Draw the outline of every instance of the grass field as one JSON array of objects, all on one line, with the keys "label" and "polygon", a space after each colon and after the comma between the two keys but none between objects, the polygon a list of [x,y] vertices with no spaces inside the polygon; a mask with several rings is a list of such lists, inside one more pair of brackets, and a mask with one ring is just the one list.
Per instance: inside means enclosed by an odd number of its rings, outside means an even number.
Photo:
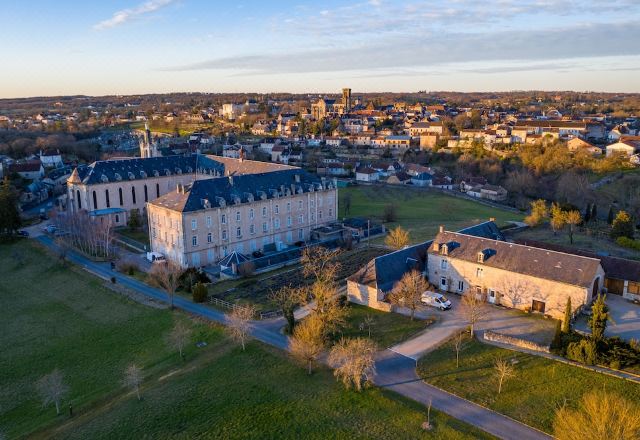
[{"label": "grass field", "polygon": [[397,313],[391,313],[379,311],[365,306],[350,303],[347,324],[337,337],[369,337],[369,326],[364,322],[367,317],[371,317],[371,334],[370,338],[376,342],[381,350],[390,347],[409,338],[419,332],[427,328],[434,321],[417,319],[412,320],[408,317]]},{"label": "grass field", "polygon": [[[9,438],[29,436],[35,438],[316,438],[433,438],[456,439],[489,438],[471,427],[437,412],[431,412],[436,428],[428,434],[421,431],[420,425],[424,418],[424,407],[389,392],[373,388],[361,394],[344,390],[335,380],[329,370],[322,368],[310,377],[284,353],[255,342],[250,343],[245,353],[229,342],[221,327],[192,321],[180,312],[148,307],[128,300],[104,287],[103,282],[76,268],[63,267],[36,244],[22,240],[16,244],[0,246],[0,317],[3,327],[0,337],[0,434]],[[63,405],[63,414],[57,417],[52,406],[43,409],[33,383],[55,368],[61,369],[71,390]],[[183,320],[194,328],[192,342],[204,341],[209,344],[201,349],[190,343],[184,363],[165,343],[165,336],[176,320]],[[143,368],[142,402],[122,386],[122,371],[132,360]],[[74,417],[70,419],[66,410],[69,400],[74,404]]]},{"label": "grass field", "polygon": [[455,231],[474,224],[485,221],[494,216],[499,226],[510,220],[522,220],[523,216],[519,214],[467,200],[446,195],[436,191],[422,190],[413,188],[381,186],[360,186],[339,189],[340,200],[339,217],[345,217],[344,204],[344,198],[347,194],[351,194],[351,208],[347,216],[354,217],[361,216],[382,219],[384,207],[389,204],[395,204],[397,208],[398,222],[386,224],[387,228],[399,225],[410,231],[410,238],[413,243],[429,240],[437,233],[439,225],[445,225],[446,229]]},{"label": "grass field", "polygon": [[[625,396],[634,401],[640,400],[640,386],[627,381],[540,357],[498,348],[475,341],[467,342],[467,348],[461,353],[459,370],[455,366],[455,353],[450,342],[420,359],[418,371],[421,377],[428,382],[455,394],[473,401],[547,432],[551,433],[555,410],[565,404],[576,405],[585,392],[602,389]],[[497,383],[495,373],[494,362],[496,358],[516,359],[515,370],[516,376],[506,382],[500,395],[497,394]]]},{"label": "grass field", "polygon": [[123,228],[116,229],[116,233],[136,241],[143,245],[147,246],[148,249],[150,245],[149,238],[147,228],[143,227],[138,230],[132,230],[127,227]]}]

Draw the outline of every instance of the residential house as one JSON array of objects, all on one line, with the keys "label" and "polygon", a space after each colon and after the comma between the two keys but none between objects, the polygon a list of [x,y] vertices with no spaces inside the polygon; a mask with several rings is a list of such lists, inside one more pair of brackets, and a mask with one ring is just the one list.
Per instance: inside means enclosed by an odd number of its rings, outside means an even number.
[{"label": "residential house", "polygon": [[369,166],[362,166],[356,170],[356,180],[363,182],[375,182],[379,180],[379,173],[375,170]]},{"label": "residential house", "polygon": [[570,151],[574,152],[579,151],[586,151],[593,155],[601,155],[603,151],[601,148],[594,145],[580,138],[575,137],[567,141],[567,147]]},{"label": "residential house", "polygon": [[623,154],[627,156],[631,156],[639,152],[640,152],[640,136],[621,136],[617,142],[606,146],[606,156],[610,156],[614,154]]},{"label": "residential house", "polygon": [[400,171],[396,173],[391,175],[387,178],[386,183],[396,185],[401,185],[410,184],[412,179],[410,175],[403,171]]},{"label": "residential house", "polygon": [[42,162],[39,160],[32,160],[24,162],[14,163],[8,166],[8,170],[9,174],[14,173],[18,174],[22,178],[30,180],[37,180],[41,179],[44,175],[44,168]]},{"label": "residential house", "polygon": [[44,151],[41,150],[39,154],[39,158],[42,164],[46,168],[54,168],[63,166],[62,156],[59,150],[48,149]]},{"label": "residential house", "polygon": [[412,177],[411,178],[411,183],[416,186],[423,187],[431,186],[433,177],[433,175],[427,172],[422,172]]}]

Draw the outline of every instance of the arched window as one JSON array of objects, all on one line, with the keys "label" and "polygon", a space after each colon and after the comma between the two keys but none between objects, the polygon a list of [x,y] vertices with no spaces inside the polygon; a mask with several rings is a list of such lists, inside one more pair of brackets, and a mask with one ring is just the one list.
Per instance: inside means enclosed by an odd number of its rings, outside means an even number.
[{"label": "arched window", "polygon": [[136,200],[135,187],[132,186],[132,202],[135,206],[136,203]]},{"label": "arched window", "polygon": [[144,186],[144,201],[147,202],[148,202],[148,191],[146,183]]},{"label": "arched window", "polygon": [[81,199],[79,190],[77,190],[76,193],[77,202],[78,210],[81,210],[82,208]]},{"label": "arched window", "polygon": [[122,206],[124,205],[123,200],[123,193],[122,188],[120,188],[118,189],[119,197],[120,206]]},{"label": "arched window", "polygon": [[159,194],[160,189],[158,188],[160,188],[159,183],[156,183],[156,197],[159,198],[160,196],[160,192]]},{"label": "arched window", "polygon": [[109,208],[110,208],[109,190],[107,189],[105,189],[105,195],[106,207]]},{"label": "arched window", "polygon": [[97,199],[96,191],[94,191],[92,192],[93,202],[94,210],[98,210]]}]

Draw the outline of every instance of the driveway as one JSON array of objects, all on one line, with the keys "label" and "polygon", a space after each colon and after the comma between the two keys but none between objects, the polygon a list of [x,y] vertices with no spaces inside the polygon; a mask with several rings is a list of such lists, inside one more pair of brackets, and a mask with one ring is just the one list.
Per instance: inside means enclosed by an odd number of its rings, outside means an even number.
[{"label": "driveway", "polygon": [[[394,352],[415,360],[419,359],[423,354],[436,348],[457,332],[463,330],[468,324],[464,316],[461,301],[461,297],[455,294],[451,294],[446,296],[453,303],[450,310],[442,311],[422,305],[415,315],[421,318],[435,317],[437,321],[420,334],[409,340],[389,348]],[[491,330],[506,335],[517,337],[539,343],[550,343],[555,329],[555,322],[540,316],[527,315],[522,312],[486,304],[486,316],[484,320],[476,325],[476,331],[480,336],[486,330]],[[404,314],[408,313],[407,309],[400,311]]]},{"label": "driveway", "polygon": [[[621,296],[612,294],[608,294],[606,298],[606,304],[608,305],[613,322],[609,322],[604,335],[611,337],[618,336],[627,341],[633,339],[640,340],[640,306],[628,301]],[[583,332],[590,333],[588,326],[588,317],[584,315],[580,315],[576,321],[574,327],[575,329]]]}]

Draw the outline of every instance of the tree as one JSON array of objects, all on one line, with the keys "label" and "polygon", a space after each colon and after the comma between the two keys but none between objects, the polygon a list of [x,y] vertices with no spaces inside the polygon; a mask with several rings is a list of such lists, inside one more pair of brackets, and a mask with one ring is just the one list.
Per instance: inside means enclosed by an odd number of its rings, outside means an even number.
[{"label": "tree", "polygon": [[591,218],[591,204],[589,203],[588,202],[585,210],[584,221],[585,223],[589,223],[589,222]]},{"label": "tree", "polygon": [[42,398],[44,408],[51,403],[55,404],[57,416],[60,414],[60,405],[64,397],[65,397],[69,390],[68,386],[64,382],[63,374],[57,369],[49,374],[42,377],[37,383],[37,388]]},{"label": "tree", "polygon": [[184,360],[184,349],[191,340],[191,329],[185,324],[181,321],[178,321],[174,326],[172,330],[168,336],[168,342],[170,346],[174,349],[178,351],[180,358]]},{"label": "tree", "polygon": [[619,237],[626,237],[630,239],[634,239],[634,225],[632,219],[626,211],[622,210],[617,213],[612,223],[612,229],[610,234],[611,238],[615,240]]},{"label": "tree", "polygon": [[501,392],[502,386],[505,381],[510,378],[515,376],[514,366],[508,361],[504,359],[499,358],[495,361],[494,365],[498,382],[498,394],[502,393]]},{"label": "tree", "polygon": [[397,219],[397,206],[394,204],[387,204],[384,206],[382,218],[384,222],[395,222]]},{"label": "tree", "polygon": [[414,320],[415,311],[420,303],[422,294],[428,289],[428,283],[425,279],[422,273],[416,270],[411,270],[403,275],[401,279],[397,282],[388,298],[391,303],[398,306],[409,308],[411,320]]},{"label": "tree", "polygon": [[142,225],[142,220],[138,209],[131,209],[127,224],[130,229],[135,230],[141,227]]},{"label": "tree", "polygon": [[307,366],[309,376],[312,372],[312,366],[323,352],[325,346],[325,342],[323,332],[323,325],[316,315],[311,315],[304,320],[301,324],[296,327],[290,340],[290,349],[293,356]]},{"label": "tree", "polygon": [[571,298],[570,295],[567,299],[564,316],[564,318],[562,322],[562,333],[567,334],[570,332],[571,328],[572,306],[571,302]]},{"label": "tree", "polygon": [[526,217],[524,221],[530,226],[532,227],[540,225],[549,214],[548,209],[546,203],[543,199],[539,199],[534,201],[530,203],[531,209],[531,214]]},{"label": "tree", "polygon": [[558,349],[562,347],[562,324],[563,324],[561,320],[556,320],[556,324],[553,338],[550,347],[553,349]]},{"label": "tree", "polygon": [[343,197],[344,214],[346,218],[347,215],[348,216],[351,207],[352,197],[351,193],[345,193]]},{"label": "tree", "polygon": [[361,391],[364,386],[372,381],[373,376],[375,373],[375,354],[377,350],[376,344],[371,340],[363,338],[345,339],[343,338],[333,346],[328,357],[328,363],[334,370],[334,375],[341,380],[347,389],[354,387],[357,391]]},{"label": "tree", "polygon": [[559,440],[583,440],[587,439],[594,440],[634,440],[640,438],[640,408],[633,402],[621,396],[603,391],[596,391],[584,395],[578,408],[574,409],[570,407],[564,406],[557,411],[554,423],[554,436]]},{"label": "tree", "polygon": [[293,287],[289,285],[272,292],[269,296],[270,300],[277,304],[287,322],[285,329],[285,333],[289,334],[293,334],[296,323],[294,313],[295,309],[303,300],[304,294],[302,289]]},{"label": "tree", "polygon": [[206,301],[208,294],[208,290],[206,286],[206,285],[201,282],[197,282],[192,289],[192,297],[194,302],[198,303],[202,303]]},{"label": "tree", "polygon": [[561,202],[574,204],[574,206],[583,207],[586,198],[588,197],[590,189],[590,185],[586,176],[581,174],[576,174],[572,170],[561,175],[558,181],[556,192],[556,199]]},{"label": "tree", "polygon": [[607,217],[607,223],[611,225],[613,222],[615,216],[614,215],[614,211],[613,206],[610,206]]},{"label": "tree", "polygon": [[181,267],[171,261],[167,261],[163,263],[154,263],[150,272],[150,279],[152,284],[165,290],[169,299],[171,309],[174,310],[174,296],[179,284],[182,271]]},{"label": "tree", "polygon": [[468,289],[464,295],[461,304],[463,315],[470,327],[470,335],[472,339],[474,335],[475,326],[484,319],[487,313],[484,302],[484,295],[476,293],[473,289]]},{"label": "tree", "polygon": [[140,386],[142,382],[142,371],[135,363],[131,363],[125,370],[124,377],[124,382],[125,386],[132,388],[136,393],[137,399],[141,400],[140,390]]},{"label": "tree", "polygon": [[573,244],[573,238],[574,230],[575,226],[576,226],[582,222],[581,213],[577,210],[571,210],[565,214],[565,221],[569,226],[569,233],[570,243]]},{"label": "tree", "polygon": [[250,305],[235,307],[232,312],[226,315],[226,322],[227,322],[230,334],[233,340],[241,344],[243,352],[245,349],[245,345],[248,338],[251,327],[251,322],[254,317],[256,311],[254,306]]},{"label": "tree", "polygon": [[459,356],[461,351],[462,351],[466,348],[465,339],[466,332],[460,331],[454,336],[453,343],[452,347],[456,354],[456,368],[460,367],[459,366]]},{"label": "tree", "polygon": [[371,338],[371,329],[375,322],[375,319],[369,314],[367,314],[362,323],[363,329],[365,326],[368,330],[368,337]]},{"label": "tree", "polygon": [[596,221],[596,222],[598,221],[597,212],[597,207],[596,203],[593,203],[591,210],[590,219]]},{"label": "tree", "polygon": [[609,309],[605,301],[606,299],[606,295],[599,294],[592,306],[592,314],[588,321],[589,327],[591,330],[593,341],[600,341],[604,339],[604,334],[606,329],[607,323],[610,319]]},{"label": "tree", "polygon": [[8,178],[6,175],[0,187],[0,234],[5,235],[10,235],[20,228],[21,224],[21,219],[18,204],[18,198],[15,192],[11,186]]},{"label": "tree", "polygon": [[390,247],[397,250],[402,249],[409,244],[409,233],[400,226],[398,226],[391,230],[385,239],[385,244]]},{"label": "tree", "polygon": [[551,212],[550,223],[555,236],[559,230],[560,231],[565,225],[565,214],[562,210],[559,204],[553,203],[551,208]]}]

